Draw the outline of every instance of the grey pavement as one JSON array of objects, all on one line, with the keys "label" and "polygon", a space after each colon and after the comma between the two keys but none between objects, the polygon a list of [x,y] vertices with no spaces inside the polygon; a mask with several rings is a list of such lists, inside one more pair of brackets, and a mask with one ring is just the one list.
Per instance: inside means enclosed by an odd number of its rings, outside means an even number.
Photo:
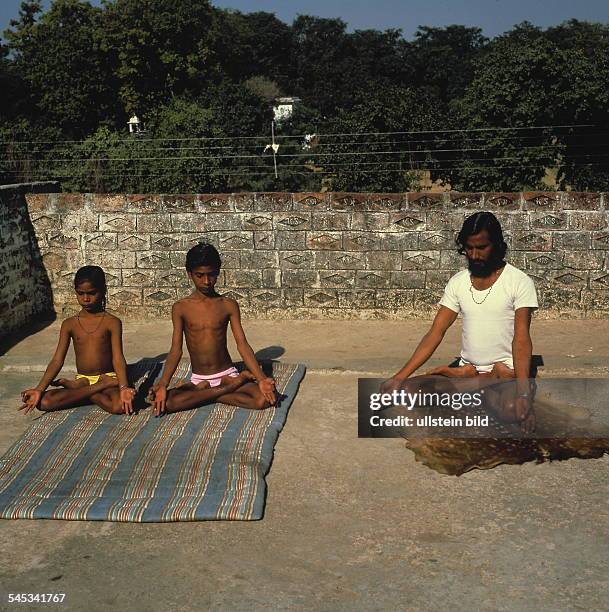
[{"label": "grey pavement", "polygon": [[[158,524],[46,521],[0,521],[0,610],[31,608],[7,604],[7,593],[66,592],[62,610],[434,610],[608,610],[609,594],[609,458],[499,467],[456,477],[441,475],[418,463],[400,439],[357,439],[356,388],[358,376],[390,375],[402,364],[429,323],[416,321],[245,321],[251,345],[285,361],[307,363],[308,371],[278,441],[268,481],[268,498],[264,520],[249,523],[213,522]],[[609,320],[562,321],[534,321],[535,352],[542,353],[546,363],[541,376],[589,376],[609,378]],[[0,452],[4,452],[34,419],[16,412],[19,391],[36,383],[55,346],[58,322],[18,343],[0,358]],[[167,322],[146,323],[125,320],[125,350],[129,361],[166,352],[171,330]],[[451,330],[431,365],[445,363],[458,353],[459,330]]]}]

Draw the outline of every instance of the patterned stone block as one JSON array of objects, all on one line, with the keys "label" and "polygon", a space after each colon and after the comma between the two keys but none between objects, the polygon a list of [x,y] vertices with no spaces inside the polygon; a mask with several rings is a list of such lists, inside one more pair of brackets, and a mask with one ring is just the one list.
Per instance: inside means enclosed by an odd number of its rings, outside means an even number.
[{"label": "patterned stone block", "polygon": [[307,243],[306,241],[308,233],[303,231],[284,231],[280,230],[270,234],[274,237],[276,248],[280,250],[303,250],[307,248]]},{"label": "patterned stone block", "polygon": [[530,213],[526,212],[516,211],[514,212],[497,212],[495,215],[500,223],[503,231],[512,230],[530,230]]},{"label": "patterned stone block", "polygon": [[141,195],[135,194],[125,196],[126,203],[125,207],[127,211],[143,214],[157,213],[161,211],[161,195]]},{"label": "patterned stone block", "polygon": [[448,249],[455,246],[455,241],[456,231],[441,231],[429,232],[427,231],[418,233],[418,245],[409,250],[437,250]]},{"label": "patterned stone block", "polygon": [[349,212],[362,211],[366,209],[366,198],[365,194],[353,193],[335,192],[330,194],[330,206],[331,210]]},{"label": "patterned stone block", "polygon": [[581,310],[581,289],[577,287],[573,288],[569,287],[549,287],[543,289],[539,292],[540,304],[540,309],[549,309],[561,311],[570,310]]},{"label": "patterned stone block", "polygon": [[167,269],[172,267],[170,256],[170,252],[154,251],[144,251],[136,253],[136,268],[160,268]]},{"label": "patterned stone block", "polygon": [[219,232],[218,235],[219,248],[222,250],[235,250],[254,249],[253,232],[233,232],[227,231],[225,232]]},{"label": "patterned stone block", "polygon": [[258,231],[265,230],[272,230],[273,226],[273,219],[271,214],[247,213],[240,215],[242,230],[249,230]]},{"label": "patterned stone block", "polygon": [[162,196],[162,209],[165,211],[170,213],[175,212],[196,212],[196,196],[189,194],[187,195],[166,195]]},{"label": "patterned stone block", "polygon": [[369,289],[378,288],[389,288],[391,285],[391,271],[378,271],[356,270],[356,286],[359,288]]},{"label": "patterned stone block", "polygon": [[362,252],[378,250],[380,246],[380,242],[381,236],[386,236],[376,232],[350,232],[352,231],[342,233],[343,241],[343,247],[345,251],[362,251]]},{"label": "patterned stone block", "polygon": [[179,235],[173,234],[152,234],[149,236],[151,250],[176,250],[181,248],[183,243]]},{"label": "patterned stone block", "polygon": [[181,232],[173,234],[180,238],[181,249],[186,251],[200,243],[205,243],[214,245],[217,249],[219,246],[219,237],[218,232]]},{"label": "patterned stone block", "polygon": [[151,248],[149,235],[137,233],[124,234],[119,233],[117,236],[117,245],[118,249],[123,250],[131,251],[150,250]]},{"label": "patterned stone block", "polygon": [[440,266],[440,251],[406,251],[402,253],[402,257],[401,270],[419,270],[438,269]]},{"label": "patterned stone block", "polygon": [[91,252],[87,253],[87,265],[91,264],[98,265],[105,269],[106,267],[111,268],[136,268],[136,253],[131,251],[125,251],[115,250],[113,251],[109,251]]},{"label": "patterned stone block", "polygon": [[385,231],[390,231],[401,232],[422,230],[426,228],[426,217],[425,213],[408,212],[402,212],[400,213],[390,213],[388,225]]},{"label": "patterned stone block", "polygon": [[486,193],[484,197],[484,203],[483,210],[496,211],[515,211],[519,209],[521,205],[521,194],[517,193],[512,193],[495,192],[491,193]]},{"label": "patterned stone block", "polygon": [[360,269],[365,269],[366,265],[366,257],[364,253],[356,252],[334,251],[318,251],[314,253],[314,266],[318,269],[331,270]]},{"label": "patterned stone block", "polygon": [[[156,269],[154,272],[154,286],[161,287],[191,287],[192,283],[189,278],[185,269],[180,270],[172,269]],[[147,270],[149,273],[151,270]]]},{"label": "patterned stone block", "polygon": [[246,289],[242,288],[226,288],[219,292],[223,295],[223,297],[234,300],[241,306],[244,306],[250,303],[250,291]]},{"label": "patterned stone block", "polygon": [[112,308],[116,305],[140,305],[143,303],[142,296],[142,289],[122,288],[110,289],[108,291],[108,303],[110,308]]},{"label": "patterned stone block", "polygon": [[282,295],[280,289],[259,289],[251,291],[251,301],[252,305],[267,307],[282,307]]},{"label": "patterned stone block", "polygon": [[560,269],[563,267],[563,254],[554,252],[548,253],[530,252],[532,253],[525,253],[525,266],[527,270],[535,271],[538,273],[546,273],[544,271]]},{"label": "patterned stone block", "polygon": [[442,250],[440,253],[440,269],[461,269],[467,267],[467,261],[466,257],[457,251],[456,246],[450,249]]},{"label": "patterned stone block", "polygon": [[58,194],[39,194],[29,193],[25,195],[26,204],[30,215],[41,212],[55,210],[55,202]]},{"label": "patterned stone block", "polygon": [[[231,201],[231,197],[230,194],[200,194],[195,203],[197,212],[204,213],[234,212],[235,208]],[[251,196],[251,206],[247,210],[253,210],[253,193]]]},{"label": "patterned stone block", "polygon": [[326,287],[333,288],[353,288],[355,285],[356,271],[352,270],[333,270],[331,271],[325,271],[319,272],[319,286],[326,288]]},{"label": "patterned stone block", "polygon": [[311,230],[311,213],[302,211],[298,212],[280,213],[273,213],[273,227],[278,230],[293,231]]},{"label": "patterned stone block", "polygon": [[200,219],[205,230],[206,231],[238,231],[242,229],[242,220],[241,215],[221,213],[210,213],[201,218]]},{"label": "patterned stone block", "polygon": [[304,288],[282,288],[282,293],[283,303],[287,306],[302,306],[304,303]]},{"label": "patterned stone block", "polygon": [[60,218],[58,214],[35,214],[31,216],[31,221],[34,228],[36,232],[42,234],[45,232],[52,230],[58,230],[60,227]]},{"label": "patterned stone block", "polygon": [[122,285],[127,288],[131,288],[150,287],[155,286],[156,282],[155,277],[155,271],[151,269],[140,269],[130,268],[122,270]]},{"label": "patterned stone block", "polygon": [[93,194],[93,200],[92,202],[94,210],[101,212],[107,211],[110,212],[121,212],[127,210],[127,200],[124,195],[112,194]]},{"label": "patterned stone block", "polygon": [[143,303],[153,305],[172,305],[177,299],[177,293],[175,288],[171,287],[159,287],[152,289],[143,289]]},{"label": "patterned stone block", "polygon": [[418,193],[414,192],[408,193],[408,209],[414,211],[425,211],[442,208],[445,199],[444,194],[439,193],[423,192]]},{"label": "patterned stone block", "polygon": [[523,195],[523,206],[524,210],[535,211],[552,211],[558,209],[559,199],[559,194],[556,192],[525,192]]},{"label": "patterned stone block", "polygon": [[562,287],[567,287],[572,288],[577,287],[584,288],[588,286],[588,273],[580,270],[560,270],[551,274],[551,279],[552,283]]},{"label": "patterned stone block", "polygon": [[594,290],[600,289],[603,290],[609,289],[609,272],[604,271],[602,272],[592,272],[590,275],[590,288]]},{"label": "patterned stone block", "polygon": [[326,211],[329,207],[329,198],[327,193],[301,193],[297,194],[293,194],[294,210],[297,211],[305,210],[314,211]]},{"label": "patterned stone block", "polygon": [[310,231],[306,233],[306,247],[310,249],[319,250],[336,250],[342,248],[342,234],[339,232],[322,232]]},{"label": "patterned stone block", "polygon": [[320,289],[306,290],[305,288],[304,295],[304,301],[303,299],[304,306],[319,308],[336,308],[339,306],[338,297],[338,291],[331,289]]},{"label": "patterned stone block", "polygon": [[552,248],[552,235],[548,232],[526,231],[515,231],[513,237],[513,248],[517,250],[538,251],[550,251]]},{"label": "patterned stone block", "polygon": [[62,231],[68,233],[72,232],[89,233],[98,231],[99,223],[99,216],[96,212],[89,208],[84,208],[82,211],[61,214],[60,218]]},{"label": "patterned stone block", "polygon": [[47,244],[49,248],[68,249],[76,249],[81,247],[81,236],[78,234],[71,234],[71,235],[61,232],[53,231],[49,231],[47,235]]},{"label": "patterned stone block", "polygon": [[314,267],[314,253],[310,251],[278,251],[279,261],[279,266],[282,268],[299,268],[310,269]]},{"label": "patterned stone block", "polygon": [[551,211],[553,212],[532,212],[530,216],[530,225],[532,230],[562,230],[567,228],[567,217],[566,213]]},{"label": "patterned stone block", "polygon": [[484,193],[469,193],[449,192],[449,202],[452,207],[458,209],[466,209],[470,211],[475,210],[484,210],[483,202],[484,202]]},{"label": "patterned stone block", "polygon": [[128,214],[123,214],[101,213],[99,216],[99,231],[133,232],[136,228],[136,215]]},{"label": "patterned stone block", "polygon": [[116,250],[117,246],[117,233],[103,233],[85,234],[83,241],[85,248],[89,250]]}]

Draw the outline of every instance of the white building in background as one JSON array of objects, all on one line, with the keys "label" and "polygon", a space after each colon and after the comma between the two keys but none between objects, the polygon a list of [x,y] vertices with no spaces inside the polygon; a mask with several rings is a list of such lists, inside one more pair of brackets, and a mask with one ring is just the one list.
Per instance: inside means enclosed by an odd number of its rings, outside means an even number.
[{"label": "white building in background", "polygon": [[301,99],[297,97],[283,97],[275,99],[273,107],[274,117],[274,121],[278,123],[291,117],[296,106],[301,103]]}]

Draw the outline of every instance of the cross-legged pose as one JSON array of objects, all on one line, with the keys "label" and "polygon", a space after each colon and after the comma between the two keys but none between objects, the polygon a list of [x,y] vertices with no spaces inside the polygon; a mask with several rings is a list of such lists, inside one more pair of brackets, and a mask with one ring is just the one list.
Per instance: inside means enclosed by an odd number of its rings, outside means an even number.
[{"label": "cross-legged pose", "polygon": [[[239,307],[236,301],[218,294],[214,289],[220,271],[221,261],[218,251],[210,244],[200,243],[189,250],[186,259],[186,270],[194,286],[193,294],[175,303],[172,309],[173,332],[172,343],[161,378],[152,390],[155,414],[185,410],[201,406],[217,400],[227,404],[252,409],[262,409],[274,404],[276,400],[275,383],[273,379],[264,375],[247,340],[241,324]],[[189,383],[167,390],[168,385],[182,356],[183,336],[185,338],[192,365],[192,375]],[[227,330],[229,323],[239,352],[247,369],[240,374],[234,366],[227,347]]]},{"label": "cross-legged pose", "polygon": [[[93,403],[113,414],[131,414],[134,391],[128,384],[125,360],[122,347],[122,325],[119,319],[106,311],[106,283],[104,271],[99,266],[84,266],[77,271],[74,280],[75,291],[81,310],[78,314],[63,321],[56,350],[42,378],[36,387],[22,392],[23,405],[19,408],[26,413],[36,408],[42,411],[54,411]],[[75,380],[63,378],[54,380],[62,368],[71,340],[73,344],[78,374]],[[46,391],[49,385],[63,388]]]},{"label": "cross-legged pose", "polygon": [[[449,380],[456,377],[471,379],[472,388],[488,387],[488,398],[495,396],[498,416],[506,421],[521,422],[523,431],[532,431],[535,423],[531,403],[531,391],[529,381],[532,351],[530,332],[531,314],[538,306],[534,283],[530,277],[504,260],[507,248],[499,222],[491,212],[478,212],[467,218],[456,239],[458,250],[467,257],[468,269],[458,272],[448,281],[437,313],[432,325],[402,369],[382,385],[382,392],[405,389],[414,393],[422,386],[432,384],[436,391],[453,388]],[[443,366],[427,372],[424,376],[409,377],[432,356],[460,312],[463,320],[461,356],[458,367]],[[501,397],[490,386],[509,379],[516,383],[516,395]],[[464,382],[458,387],[465,389]]]}]

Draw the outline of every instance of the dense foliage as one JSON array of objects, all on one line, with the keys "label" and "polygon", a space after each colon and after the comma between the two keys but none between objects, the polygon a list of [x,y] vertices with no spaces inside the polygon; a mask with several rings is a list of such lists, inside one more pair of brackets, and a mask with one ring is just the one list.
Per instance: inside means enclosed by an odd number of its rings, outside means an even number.
[{"label": "dense foliage", "polygon": [[[609,190],[609,149],[605,143],[609,122],[609,25],[572,21],[544,30],[525,22],[489,41],[479,29],[455,25],[444,28],[420,27],[412,41],[405,40],[399,30],[349,32],[343,20],[300,16],[289,26],[266,12],[243,13],[218,9],[205,0],[106,0],[100,8],[81,0],[55,0],[46,12],[38,0],[26,0],[0,46],[0,179],[3,183],[51,179],[60,180],[65,190],[144,192],[206,192],[236,190],[315,190],[394,191],[423,188],[432,182],[462,190],[564,189]],[[292,117],[275,125],[277,156],[270,150],[273,100],[282,95],[301,98]],[[134,112],[145,122],[145,133],[134,137],[127,132],[127,121]]]}]

